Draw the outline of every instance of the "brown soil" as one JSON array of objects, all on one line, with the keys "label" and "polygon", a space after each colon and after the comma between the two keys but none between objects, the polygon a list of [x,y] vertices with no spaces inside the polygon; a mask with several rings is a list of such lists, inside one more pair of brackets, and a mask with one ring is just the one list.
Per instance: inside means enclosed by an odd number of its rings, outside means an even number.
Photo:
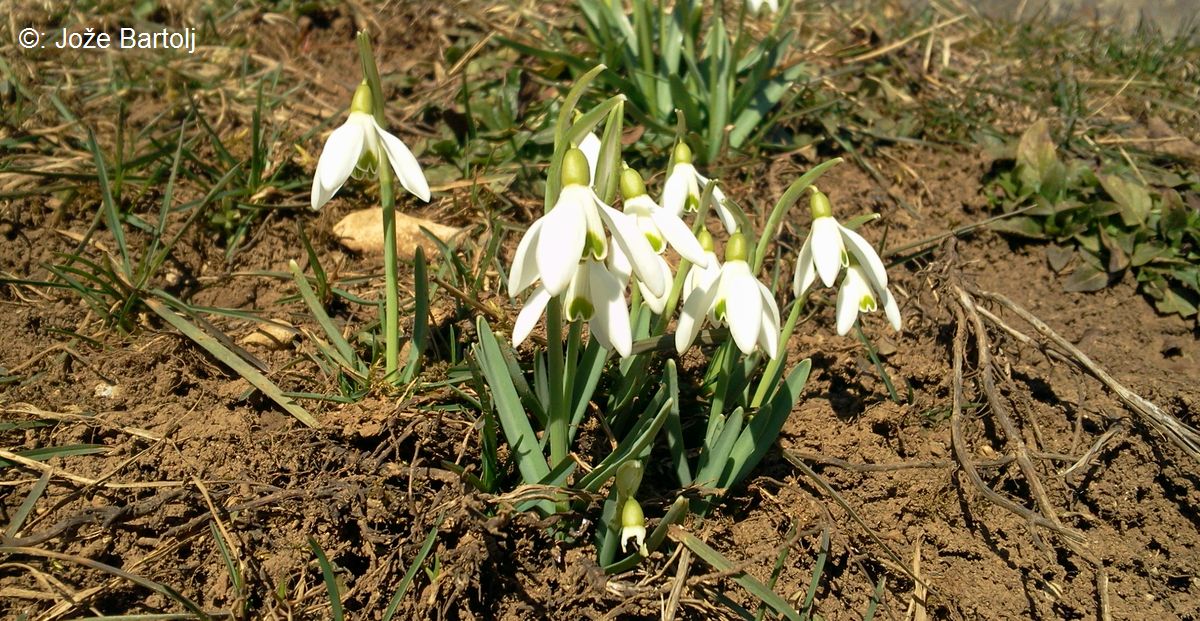
[{"label": "brown soil", "polygon": [[[353,404],[304,401],[325,427],[309,431],[153,315],[137,315],[124,336],[67,291],[12,284],[0,289],[0,375],[17,378],[0,386],[0,446],[7,452],[74,444],[103,445],[102,453],[51,459],[44,467],[4,467],[0,524],[8,524],[44,472],[50,481],[18,533],[5,532],[0,567],[0,615],[41,619],[180,611],[180,604],[97,563],[167,585],[207,611],[232,611],[240,618],[328,618],[331,609],[310,542],[315,540],[335,566],[349,618],[379,618],[428,535],[437,530],[432,552],[398,608],[397,619],[657,618],[675,583],[679,554],[656,554],[635,571],[605,577],[587,536],[576,543],[557,542],[548,522],[514,510],[512,499],[475,492],[448,465],[477,470],[476,413],[445,389],[375,393]],[[938,619],[1097,618],[1200,619],[1200,483],[1195,462],[1157,433],[1091,376],[994,328],[988,331],[1003,394],[1052,508],[1043,512],[1084,538],[1075,544],[986,499],[965,474],[951,443],[952,368],[959,318],[955,286],[1005,294],[1073,343],[1121,383],[1188,424],[1200,424],[1200,351],[1194,322],[1157,315],[1128,279],[1096,294],[1063,293],[1040,248],[979,230],[891,271],[906,323],[896,335],[876,316],[865,323],[902,398],[895,404],[856,339],[833,336],[832,292],[822,290],[810,300],[812,315],[793,337],[791,359],[813,358],[813,375],[773,454],[709,516],[684,525],[751,575],[767,582],[781,550],[788,548],[774,590],[797,606],[804,598],[825,536],[828,558],[813,608],[825,619],[858,619],[880,584],[879,618],[906,619],[918,608]],[[378,259],[345,253],[332,241],[332,223],[369,198],[351,189],[316,216],[301,208],[277,211],[228,262],[213,233],[197,228],[187,231],[160,285],[196,305],[243,309],[316,332],[290,281],[257,272],[286,272],[288,259],[304,260],[296,223],[308,230],[326,268],[341,278],[365,275],[352,292],[372,299],[382,295]],[[839,213],[883,212],[863,233],[893,248],[989,216],[982,183],[988,164],[975,152],[942,153],[898,146],[871,160],[915,211],[902,210],[864,171],[849,163],[835,169],[822,181]],[[91,224],[100,192],[93,185],[64,207],[41,195],[0,202],[0,275],[41,281]],[[987,486],[1023,508],[1039,511],[1030,480],[1007,457],[1014,449],[983,399],[972,339],[968,344],[962,433]],[[316,51],[351,50],[355,16],[333,13],[259,46],[301,73],[317,66],[326,77],[357,70],[315,61]],[[758,602],[724,574],[693,558],[678,610],[679,619],[737,618],[719,597],[755,611]],[[426,26],[376,44],[393,51],[384,72],[421,73],[457,24],[451,9],[438,8],[419,21],[414,14],[386,18]],[[312,362],[316,348],[304,337],[281,346],[245,345],[286,391],[336,393],[336,384]],[[471,344],[471,312],[444,298],[437,313],[456,336],[442,329],[430,380],[443,380],[450,353]],[[731,179],[730,195],[774,197],[808,163],[797,156],[750,170],[753,187]],[[482,246],[491,234],[461,188],[440,192],[423,215],[475,230]],[[655,521],[675,495],[668,485],[648,484],[647,515]],[[372,307],[338,307],[336,321],[357,330],[374,320]],[[208,317],[236,342],[257,329],[254,321]],[[1017,317],[976,295],[979,303],[1025,334],[1037,334]],[[218,542],[224,540],[248,587],[240,592],[225,564]],[[354,84],[331,79],[337,86],[313,99],[342,102]],[[134,211],[156,218],[152,197]],[[915,572],[929,588],[917,602]],[[112,249],[112,237],[101,231],[95,243]],[[811,477],[789,461],[785,452],[815,472]],[[287,140],[304,132],[283,121]],[[484,302],[502,300],[493,282]],[[1085,462],[1071,467],[1112,430]],[[306,202],[305,189],[287,202]]]}]

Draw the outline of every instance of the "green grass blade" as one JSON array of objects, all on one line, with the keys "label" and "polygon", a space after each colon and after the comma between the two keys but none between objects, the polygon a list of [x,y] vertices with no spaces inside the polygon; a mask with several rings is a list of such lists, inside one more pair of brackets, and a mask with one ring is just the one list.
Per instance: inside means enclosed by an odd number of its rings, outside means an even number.
[{"label": "green grass blade", "polygon": [[[35,461],[46,461],[53,458],[96,454],[105,452],[109,450],[109,446],[98,444],[74,444],[46,447],[21,451],[12,451],[13,454],[23,458]],[[13,466],[13,462],[0,458],[0,468],[5,468]]]},{"label": "green grass blade", "polygon": [[232,552],[229,546],[217,525],[215,521],[210,521],[209,524],[213,538],[217,545],[220,554],[228,572],[234,589],[235,599],[239,600],[243,600],[246,594],[244,579]]},{"label": "green grass blade", "polygon": [[333,344],[343,363],[349,366],[353,369],[358,370],[363,366],[359,360],[353,348],[345,339],[329,317],[295,260],[289,260],[289,266],[302,298],[308,307],[310,312]]},{"label": "green grass blade", "polygon": [[160,300],[153,298],[146,298],[143,303],[160,317],[226,365],[303,424],[313,428],[321,427],[320,423],[305,410],[283,394],[278,387],[249,363],[224,346],[220,342],[180,316]]},{"label": "green grass blade", "polygon": [[802,609],[806,618],[811,618],[811,611],[829,553],[830,543],[829,529],[823,529],[819,549]]},{"label": "green grass blade", "polygon": [[40,477],[15,513],[4,533],[6,538],[10,540],[15,539],[25,521],[39,499],[49,484],[51,472],[48,470],[43,472]]},{"label": "green grass blade", "polygon": [[486,320],[479,318],[477,322],[478,343],[474,348],[477,360],[490,388],[504,435],[510,446],[510,453],[516,462],[524,483],[535,483],[545,478],[551,472],[540,447],[540,442],[529,421],[513,383],[496,338]]},{"label": "green grass blade", "polygon": [[675,526],[670,529],[670,535],[674,540],[686,546],[696,555],[718,571],[732,573],[732,579],[767,605],[786,618],[793,621],[800,621],[801,617],[797,611],[789,605],[785,599],[777,594],[763,583],[741,571],[736,571],[734,564],[714,549],[695,536],[679,527]]},{"label": "green grass blade", "polygon": [[407,383],[415,377],[420,367],[421,360],[429,338],[430,290],[424,251],[420,244],[415,247],[413,263],[415,288],[412,335],[409,348],[409,358],[402,379],[402,383]]},{"label": "green grass blade", "polygon": [[421,567],[436,541],[440,526],[445,517],[444,511],[439,517],[407,570],[382,617],[382,621],[390,621],[411,584],[419,568]]},{"label": "green grass blade", "polygon": [[108,226],[116,244],[122,263],[122,269],[127,280],[132,278],[132,269],[118,207],[112,195],[104,158],[96,141],[94,133],[88,128],[88,147],[92,154],[97,171],[97,179],[100,187],[102,207]]},{"label": "green grass blade", "polygon": [[331,607],[331,618],[335,621],[344,621],[344,613],[337,578],[333,568],[321,546],[310,536],[308,542],[310,548],[315,554],[322,573]]}]

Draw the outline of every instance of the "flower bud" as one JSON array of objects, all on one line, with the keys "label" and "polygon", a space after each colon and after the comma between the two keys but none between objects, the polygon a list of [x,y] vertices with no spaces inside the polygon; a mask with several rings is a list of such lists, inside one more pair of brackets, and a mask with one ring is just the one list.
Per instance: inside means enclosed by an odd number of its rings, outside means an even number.
[{"label": "flower bud", "polygon": [[635,540],[639,555],[646,557],[649,553],[645,544],[646,532],[644,514],[636,498],[629,497],[624,503],[621,513],[621,538],[622,550],[626,549],[630,539]]},{"label": "flower bud", "polygon": [[637,460],[629,460],[622,463],[618,468],[615,478],[616,487],[619,498],[629,498],[635,495],[640,485],[644,471],[644,468],[641,462]]}]

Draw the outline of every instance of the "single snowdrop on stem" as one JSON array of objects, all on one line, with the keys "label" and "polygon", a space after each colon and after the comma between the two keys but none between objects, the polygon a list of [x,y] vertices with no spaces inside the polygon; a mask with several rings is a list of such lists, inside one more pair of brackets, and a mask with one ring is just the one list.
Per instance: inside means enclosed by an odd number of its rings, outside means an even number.
[{"label": "single snowdrop on stem", "polygon": [[843,268],[847,271],[838,294],[837,315],[838,334],[845,335],[853,325],[858,313],[875,311],[881,302],[890,323],[896,331],[901,330],[901,320],[897,303],[888,288],[888,278],[885,267],[877,252],[862,236],[837,222],[833,217],[830,202],[826,196],[813,186],[810,203],[812,222],[811,230],[801,249],[793,284],[795,297],[799,298],[819,278],[827,286],[832,286]]},{"label": "single snowdrop on stem", "polygon": [[[694,166],[692,150],[685,143],[681,141],[676,144],[673,154],[674,162],[665,182],[662,198],[662,207],[679,216],[686,212],[697,212],[700,207],[700,200],[704,190],[711,180],[701,175]],[[712,194],[712,200],[719,217],[727,231],[732,234],[738,230],[739,226],[733,214],[725,204],[726,198],[719,186],[714,186]]]},{"label": "single snowdrop on stem", "polygon": [[746,0],[746,5],[751,14],[757,15],[764,5],[773,13],[777,13],[779,9],[778,0]]},{"label": "single snowdrop on stem", "polygon": [[773,360],[776,356],[780,332],[780,317],[778,307],[771,291],[754,277],[747,262],[748,250],[743,234],[739,232],[732,235],[726,245],[725,260],[715,281],[706,284],[698,282],[686,299],[677,326],[675,338],[677,351],[681,354],[690,347],[698,334],[706,316],[710,314],[717,324],[728,325],[736,345],[745,354],[751,354],[756,346],[761,347]]},{"label": "single snowdrop on stem", "polygon": [[376,175],[381,154],[385,155],[401,185],[408,191],[427,202],[431,199],[427,181],[418,162],[406,145],[397,137],[383,129],[375,120],[372,110],[372,94],[367,82],[363,81],[356,89],[346,122],[331,133],[318,160],[311,193],[311,209],[319,209],[332,198],[352,174],[357,178],[372,177]]},{"label": "single snowdrop on stem", "polygon": [[631,270],[655,295],[660,295],[670,285],[660,271],[656,254],[631,217],[603,203],[589,186],[589,167],[584,154],[577,148],[572,148],[565,154],[562,167],[562,187],[556,205],[532,224],[519,243],[509,277],[509,295],[515,296],[540,278],[543,286],[551,296],[562,294],[575,277],[582,260],[589,258],[601,263],[608,257],[609,241],[607,233],[631,264]]}]

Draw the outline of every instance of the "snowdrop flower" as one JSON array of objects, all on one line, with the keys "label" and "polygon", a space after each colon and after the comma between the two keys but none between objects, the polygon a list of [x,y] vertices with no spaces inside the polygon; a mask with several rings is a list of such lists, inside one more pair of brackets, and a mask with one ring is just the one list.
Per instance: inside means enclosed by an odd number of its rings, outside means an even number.
[{"label": "snowdrop flower", "polygon": [[830,203],[826,196],[813,186],[810,204],[812,219],[811,230],[801,249],[794,281],[794,293],[798,297],[808,289],[818,276],[827,287],[833,286],[841,269],[848,267],[851,255],[865,268],[865,273],[876,291],[885,290],[888,282],[885,268],[877,253],[861,235],[843,226],[833,218]]},{"label": "snowdrop flower", "polygon": [[572,148],[565,154],[562,167],[562,189],[554,207],[531,225],[519,243],[509,277],[509,292],[512,297],[539,279],[550,296],[562,294],[575,277],[581,261],[590,257],[599,263],[608,257],[609,242],[606,230],[612,234],[612,240],[630,262],[632,271],[658,296],[670,285],[660,271],[652,248],[631,217],[604,204],[588,185],[589,170],[585,155],[577,148]]},{"label": "snowdrop flower", "polygon": [[852,259],[838,294],[836,307],[837,321],[837,331],[839,335],[846,335],[854,325],[859,313],[873,312],[878,309],[880,299],[883,303],[885,313],[891,326],[897,331],[901,329],[901,318],[896,300],[886,288],[879,290],[879,301],[877,299],[868,275],[856,261]]},{"label": "snowdrop flower", "polygon": [[742,233],[734,233],[726,245],[725,261],[716,280],[707,284],[698,283],[686,299],[677,325],[676,338],[676,350],[681,353],[688,349],[698,334],[706,314],[711,314],[717,324],[727,324],[738,348],[748,355],[759,345],[773,360],[777,355],[780,324],[779,310],[771,291],[754,277],[747,263],[748,249]]},{"label": "snowdrop flower", "polygon": [[[674,147],[674,164],[666,180],[662,197],[662,207],[678,216],[685,212],[695,212],[699,210],[702,194],[710,180],[699,174],[693,164],[693,157],[691,149],[681,141]],[[737,231],[738,224],[732,213],[725,205],[725,196],[719,187],[714,187],[712,197],[719,217],[728,232],[733,233]]]},{"label": "snowdrop flower", "polygon": [[631,539],[636,544],[636,548],[641,556],[647,557],[649,553],[645,544],[646,533],[644,513],[637,500],[630,496],[623,504],[621,512],[621,522],[622,526],[620,540],[624,551]]},{"label": "snowdrop flower", "polygon": [[365,81],[356,88],[347,121],[331,133],[318,160],[311,193],[311,208],[319,209],[334,196],[352,174],[357,178],[376,174],[381,151],[385,153],[400,184],[411,193],[428,202],[431,196],[428,184],[419,164],[409,149],[400,139],[383,129],[376,121],[372,112],[372,96],[369,87]]},{"label": "snowdrop flower", "polygon": [[813,219],[811,230],[801,249],[794,279],[794,294],[799,298],[819,277],[826,286],[832,286],[843,267],[847,270],[839,293],[837,306],[838,334],[845,335],[853,325],[858,312],[870,312],[877,309],[880,300],[883,304],[889,322],[895,330],[901,330],[901,321],[897,304],[887,287],[888,281],[886,270],[878,254],[862,236],[838,223],[832,216],[831,206],[827,197],[814,187],[811,194],[810,207]]},{"label": "snowdrop flower", "polygon": [[[605,349],[615,349],[623,358],[631,355],[632,337],[629,312],[624,295],[625,283],[607,269],[604,264],[589,257],[580,264],[563,295],[564,314],[568,321],[588,321],[590,335]],[[545,286],[538,286],[526,301],[515,322],[512,337],[514,348],[524,342],[543,313],[552,296]]]},{"label": "snowdrop flower", "polygon": [[779,11],[778,0],[746,0],[746,4],[747,8],[752,14],[757,15],[764,4],[765,4],[772,13],[775,13]]},{"label": "snowdrop flower", "polygon": [[696,265],[707,265],[707,257],[691,230],[674,211],[662,208],[651,199],[647,193],[643,179],[636,170],[625,168],[620,176],[620,187],[623,198],[623,209],[626,214],[632,216],[654,251],[662,255],[668,243],[684,258]]}]

